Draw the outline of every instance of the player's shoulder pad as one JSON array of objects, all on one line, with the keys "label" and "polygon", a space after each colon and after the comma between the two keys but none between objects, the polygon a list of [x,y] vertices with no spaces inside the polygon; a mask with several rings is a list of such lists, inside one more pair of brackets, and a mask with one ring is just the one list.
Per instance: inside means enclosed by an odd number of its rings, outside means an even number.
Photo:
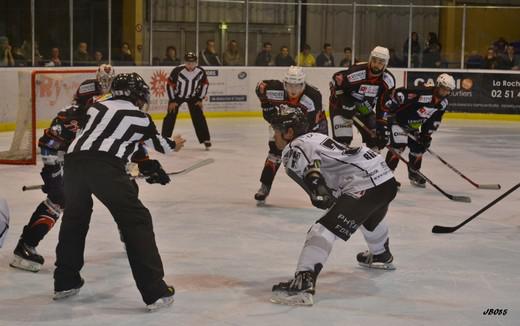
[{"label": "player's shoulder pad", "polygon": [[77,94],[81,96],[81,95],[95,93],[100,87],[98,81],[95,79],[88,79],[84,81],[83,81],[78,88],[77,93]]},{"label": "player's shoulder pad", "polygon": [[318,88],[310,84],[306,83],[305,89],[304,90],[304,94],[311,96],[309,97],[317,96],[321,96],[321,93]]},{"label": "player's shoulder pad", "polygon": [[271,100],[284,100],[285,96],[285,91],[282,82],[277,80],[264,80],[258,84],[257,89],[257,96],[264,96]]},{"label": "player's shoulder pad", "polygon": [[368,68],[367,64],[357,64],[348,69],[346,74],[346,78],[349,83],[353,83],[366,79],[368,74],[367,75]]},{"label": "player's shoulder pad", "polygon": [[387,89],[394,89],[396,84],[394,75],[390,72],[391,71],[386,70],[383,73],[383,80],[386,85]]}]

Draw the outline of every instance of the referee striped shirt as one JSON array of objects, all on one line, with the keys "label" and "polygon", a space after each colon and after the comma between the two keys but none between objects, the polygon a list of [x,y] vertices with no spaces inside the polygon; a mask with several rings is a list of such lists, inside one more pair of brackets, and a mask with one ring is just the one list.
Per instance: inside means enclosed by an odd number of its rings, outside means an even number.
[{"label": "referee striped shirt", "polygon": [[207,77],[205,70],[199,66],[195,67],[193,71],[189,71],[184,65],[180,65],[172,70],[167,85],[167,89],[170,102],[177,100],[188,100],[192,99],[199,100],[203,100],[207,93],[209,83]]},{"label": "referee striped shirt", "polygon": [[86,151],[91,152],[106,152],[127,162],[132,154],[137,151],[139,144],[143,142],[146,147],[152,148],[161,153],[169,153],[173,151],[175,147],[175,143],[159,134],[150,116],[146,113],[139,110],[139,108],[129,101],[118,99],[114,99],[96,103],[87,110],[88,120],[85,126],[78,134],[68,149],[68,153],[73,153]]}]

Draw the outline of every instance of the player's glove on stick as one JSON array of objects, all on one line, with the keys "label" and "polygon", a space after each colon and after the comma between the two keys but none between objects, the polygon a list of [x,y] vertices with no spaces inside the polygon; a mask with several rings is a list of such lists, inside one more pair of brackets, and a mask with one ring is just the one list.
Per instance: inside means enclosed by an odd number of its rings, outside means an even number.
[{"label": "player's glove on stick", "polygon": [[158,183],[162,185],[168,184],[171,180],[170,178],[162,168],[158,160],[145,160],[138,163],[139,171],[147,178],[144,180],[150,184]]},{"label": "player's glove on stick", "polygon": [[420,133],[417,138],[418,142],[423,146],[425,150],[429,148],[431,144],[432,139],[431,135],[423,133]]}]

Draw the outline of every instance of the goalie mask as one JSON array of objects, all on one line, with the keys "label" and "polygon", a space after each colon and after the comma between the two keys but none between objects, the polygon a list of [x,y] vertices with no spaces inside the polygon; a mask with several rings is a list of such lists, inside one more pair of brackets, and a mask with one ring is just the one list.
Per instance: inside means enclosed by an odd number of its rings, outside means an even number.
[{"label": "goalie mask", "polygon": [[370,53],[369,61],[368,65],[369,65],[370,72],[374,75],[380,75],[386,68],[388,64],[390,58],[389,51],[386,47],[376,46]]},{"label": "goalie mask", "polygon": [[306,117],[303,111],[299,108],[290,106],[283,104],[278,107],[275,115],[271,123],[272,128],[281,132],[285,134],[290,127],[294,130],[294,135],[297,136],[301,135],[307,132],[308,128],[308,122]]},{"label": "goalie mask", "polygon": [[288,97],[291,99],[299,98],[302,94],[305,88],[305,74],[302,68],[295,66],[291,66],[286,73],[284,77],[284,88],[287,93]]},{"label": "goalie mask", "polygon": [[135,105],[141,109],[147,112],[147,107],[150,100],[150,90],[144,79],[140,75],[136,73],[125,73],[121,74],[118,74],[114,79],[112,83],[112,88],[111,88],[114,100],[119,98],[129,100]]},{"label": "goalie mask", "polygon": [[109,92],[111,88],[111,85],[115,75],[115,72],[112,66],[108,64],[103,64],[99,66],[96,74],[96,78],[101,87],[102,93],[105,94]]}]

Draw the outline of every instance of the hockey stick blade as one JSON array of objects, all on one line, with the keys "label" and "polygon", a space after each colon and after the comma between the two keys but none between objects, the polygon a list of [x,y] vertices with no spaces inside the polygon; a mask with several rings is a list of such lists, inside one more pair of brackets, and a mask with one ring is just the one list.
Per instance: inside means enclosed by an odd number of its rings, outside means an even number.
[{"label": "hockey stick blade", "polygon": [[440,234],[447,233],[453,233],[453,232],[458,229],[455,227],[450,227],[435,225],[432,229],[432,233]]},{"label": "hockey stick blade", "polygon": [[469,203],[471,203],[471,198],[467,196],[451,195],[450,195],[447,197],[454,201]]},{"label": "hockey stick blade", "polygon": [[480,184],[476,187],[479,189],[499,190],[501,189],[501,185],[499,184]]},{"label": "hockey stick blade", "polygon": [[30,186],[24,186],[22,187],[22,191],[25,191],[36,190],[40,189],[44,186],[42,185],[32,185]]}]

